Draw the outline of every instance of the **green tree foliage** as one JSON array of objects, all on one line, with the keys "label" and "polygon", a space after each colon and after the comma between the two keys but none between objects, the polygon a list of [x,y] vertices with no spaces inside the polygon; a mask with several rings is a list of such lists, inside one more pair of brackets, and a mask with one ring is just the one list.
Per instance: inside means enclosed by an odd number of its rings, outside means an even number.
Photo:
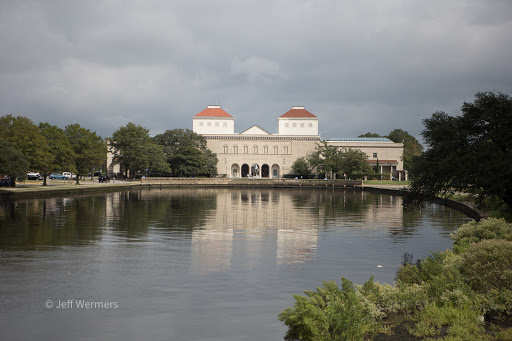
[{"label": "green tree foliage", "polygon": [[39,126],[40,132],[44,137],[49,147],[49,152],[50,156],[42,166],[40,170],[44,177],[43,186],[47,186],[47,177],[51,172],[58,171],[63,171],[76,172],[75,158],[76,156],[72,146],[64,130],[54,125],[50,125],[49,123],[40,123]]},{"label": "green tree foliage", "polygon": [[362,296],[349,280],[342,278],[342,289],[334,281],[328,282],[324,281],[322,286],[313,291],[305,291],[306,296],[294,295],[295,305],[284,310],[279,315],[279,319],[285,323],[289,329],[284,339],[289,340],[317,341],[332,340],[362,340],[370,331],[375,330],[380,313],[376,307]]},{"label": "green tree foliage", "polygon": [[335,178],[337,174],[346,174],[347,178],[359,177],[372,171],[371,166],[367,163],[368,156],[364,152],[348,148],[349,149],[342,149],[335,146],[327,145],[327,141],[323,141],[323,143],[318,145],[315,151],[311,154],[309,156],[307,160],[312,169],[318,174],[323,173],[332,177]]},{"label": "green tree foliage", "polygon": [[359,135],[358,137],[362,137],[377,138],[382,137],[382,136],[376,133],[367,132],[367,133]]},{"label": "green tree foliage", "polygon": [[162,134],[157,135],[154,139],[156,143],[163,147],[164,153],[172,171],[172,176],[186,176],[207,175],[212,176],[217,174],[217,164],[218,160],[216,154],[212,153],[207,147],[205,138],[189,129],[175,129],[166,131]]},{"label": "green tree foliage", "polygon": [[139,125],[130,122],[124,127],[119,128],[112,136],[111,146],[114,148],[114,154],[117,162],[120,163],[122,168],[133,177],[138,172],[142,172],[148,169],[148,175],[153,171],[158,171],[165,172],[169,170],[162,147],[154,142],[149,135],[149,130]]},{"label": "green tree foliage", "polygon": [[473,194],[482,200],[486,197],[497,198],[503,201],[509,212],[512,208],[512,98],[506,94],[490,92],[476,93],[476,100],[471,103],[464,103],[462,107],[462,116],[450,116],[443,112],[435,112],[431,118],[424,120],[425,129],[422,134],[428,146],[427,150],[419,157],[415,161],[410,173],[413,180],[410,191],[406,195],[405,205],[417,205],[438,195],[450,194],[456,192],[464,192]]},{"label": "green tree foliage", "polygon": [[15,178],[24,178],[29,170],[30,164],[24,154],[13,146],[9,141],[0,139],[0,144],[2,147],[2,151],[0,154],[0,173],[7,176],[12,179],[11,186],[15,186]]},{"label": "green tree foliage", "polygon": [[22,153],[28,161],[30,166],[30,169],[36,171],[41,171],[51,158],[48,145],[44,137],[40,132],[39,127],[26,117],[20,116],[7,115],[7,116],[0,117],[0,139],[9,141],[13,147]]},{"label": "green tree foliage", "polygon": [[404,169],[407,170],[411,170],[414,158],[420,155],[423,151],[423,147],[416,138],[411,135],[406,131],[401,129],[395,129],[389,133],[387,137],[391,140],[396,143],[403,143],[404,145],[403,159]]},{"label": "green tree foliage", "polygon": [[82,127],[78,124],[73,124],[66,126],[65,131],[67,137],[72,145],[75,156],[74,160],[77,173],[76,184],[79,184],[79,179],[80,175],[85,175],[104,164],[107,154],[107,147],[104,140],[94,132]]},{"label": "green tree foliage", "polygon": [[311,172],[309,164],[306,158],[304,157],[300,157],[296,159],[296,161],[292,164],[291,168],[293,173],[298,175],[307,176],[311,175]]}]

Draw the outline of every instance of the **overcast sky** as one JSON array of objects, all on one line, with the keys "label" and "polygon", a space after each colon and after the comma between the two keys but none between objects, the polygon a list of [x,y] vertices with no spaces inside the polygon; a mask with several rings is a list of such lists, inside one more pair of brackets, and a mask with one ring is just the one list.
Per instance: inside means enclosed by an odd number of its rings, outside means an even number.
[{"label": "overcast sky", "polygon": [[0,0],[0,115],[12,114],[26,116],[36,123],[47,122],[61,126],[77,122],[105,137],[129,122],[139,124],[157,133],[176,128],[192,128],[192,117],[210,104],[219,104],[235,118],[235,131],[240,132],[255,124],[271,132],[277,133],[277,118],[295,105],[301,105],[319,117],[322,137],[353,137],[369,131],[383,134],[400,127],[419,137],[424,119],[440,109],[456,116],[463,101],[473,101],[475,92],[496,90],[512,95],[512,0],[402,1],[283,0],[85,1],[30,1]]}]

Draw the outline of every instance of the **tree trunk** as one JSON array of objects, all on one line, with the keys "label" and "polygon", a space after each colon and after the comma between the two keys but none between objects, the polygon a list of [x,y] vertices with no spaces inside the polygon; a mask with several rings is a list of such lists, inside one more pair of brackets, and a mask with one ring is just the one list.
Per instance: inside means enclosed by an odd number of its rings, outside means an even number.
[{"label": "tree trunk", "polygon": [[44,173],[43,174],[43,185],[41,186],[47,186],[47,178],[48,174],[46,172]]},{"label": "tree trunk", "polygon": [[76,174],[76,180],[75,185],[80,185],[79,181],[80,175],[78,174]]}]

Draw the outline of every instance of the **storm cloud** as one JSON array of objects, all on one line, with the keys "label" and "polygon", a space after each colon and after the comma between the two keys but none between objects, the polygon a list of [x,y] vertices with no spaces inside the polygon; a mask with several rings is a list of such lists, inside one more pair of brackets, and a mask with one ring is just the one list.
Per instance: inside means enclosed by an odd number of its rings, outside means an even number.
[{"label": "storm cloud", "polygon": [[440,109],[456,115],[464,101],[472,101],[477,91],[498,91],[512,94],[512,43],[512,1],[500,1],[342,1],[338,0],[182,1],[1,1],[0,8],[0,115],[12,114],[27,116],[36,123],[47,122],[61,126],[76,122],[106,137],[130,121],[149,128],[152,133],[160,133],[167,129],[192,127],[192,116],[213,104],[219,104],[236,119],[235,130],[239,132],[256,123],[270,132],[277,132],[277,118],[295,105],[302,105],[319,117],[322,137],[352,137],[369,131],[383,134],[400,127],[418,137],[422,129],[422,120]]}]

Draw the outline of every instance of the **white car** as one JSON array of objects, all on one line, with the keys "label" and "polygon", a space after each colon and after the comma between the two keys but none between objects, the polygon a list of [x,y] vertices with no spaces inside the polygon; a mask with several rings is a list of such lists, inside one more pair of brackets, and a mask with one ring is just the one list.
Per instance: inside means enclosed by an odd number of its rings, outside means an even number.
[{"label": "white car", "polygon": [[33,172],[29,172],[27,175],[27,179],[30,180],[41,180],[42,178],[40,174],[40,173]]},{"label": "white car", "polygon": [[73,173],[68,172],[64,172],[62,173],[65,178],[68,179],[76,179],[76,175]]}]

